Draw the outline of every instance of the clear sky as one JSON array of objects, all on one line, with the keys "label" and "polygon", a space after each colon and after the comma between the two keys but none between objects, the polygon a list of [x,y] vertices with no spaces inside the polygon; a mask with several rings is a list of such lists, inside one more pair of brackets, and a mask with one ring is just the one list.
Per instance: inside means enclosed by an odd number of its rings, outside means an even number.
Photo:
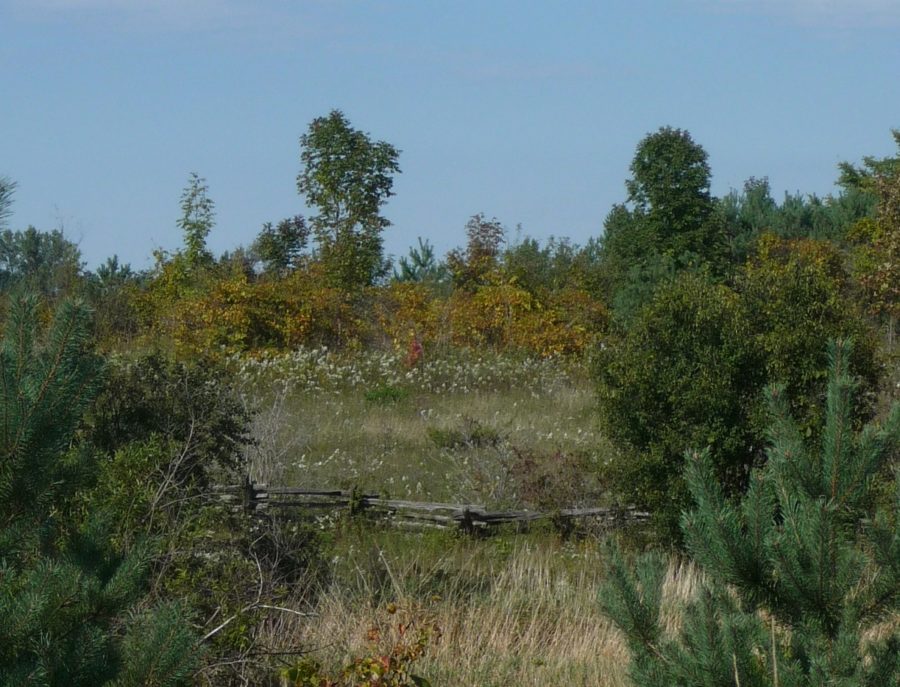
[{"label": "clear sky", "polygon": [[385,212],[394,224],[384,236],[387,252],[400,256],[422,235],[443,252],[462,243],[467,218],[480,211],[537,238],[565,235],[580,243],[600,234],[605,215],[623,196],[634,147],[645,134],[665,125],[686,128],[709,153],[715,194],[722,195],[751,176],[768,176],[777,198],[785,192],[831,193],[838,161],[894,153],[890,130],[900,125],[900,0],[610,0],[542,2],[521,0],[0,0],[0,173],[19,182],[11,226],[64,230],[92,267],[114,253],[137,268],[150,266],[152,250],[179,248],[178,199],[191,171],[207,178],[218,219],[208,243],[216,253],[250,243],[263,223],[306,211],[295,182],[299,166],[299,137],[312,119],[338,107],[354,126],[401,149],[401,173]]}]

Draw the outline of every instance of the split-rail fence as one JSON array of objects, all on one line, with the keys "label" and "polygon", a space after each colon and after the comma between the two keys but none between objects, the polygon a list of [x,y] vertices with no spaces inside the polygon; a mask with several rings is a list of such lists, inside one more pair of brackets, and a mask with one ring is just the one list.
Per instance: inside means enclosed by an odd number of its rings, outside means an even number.
[{"label": "split-rail fence", "polygon": [[218,499],[234,507],[239,507],[250,513],[272,513],[291,509],[322,512],[343,510],[352,514],[366,514],[378,517],[395,525],[416,528],[458,529],[470,533],[484,532],[490,528],[506,524],[524,525],[548,519],[558,526],[569,527],[577,520],[591,520],[609,528],[647,520],[650,515],[634,508],[588,507],[562,509],[551,512],[524,510],[492,511],[481,505],[422,502],[384,498],[377,495],[344,490],[316,490],[296,487],[270,486],[247,481],[242,485],[218,487],[215,492]]}]

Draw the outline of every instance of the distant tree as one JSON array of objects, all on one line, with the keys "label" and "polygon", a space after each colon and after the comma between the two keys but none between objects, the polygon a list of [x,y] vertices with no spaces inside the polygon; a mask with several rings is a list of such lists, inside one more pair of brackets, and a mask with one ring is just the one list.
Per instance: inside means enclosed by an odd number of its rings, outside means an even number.
[{"label": "distant tree", "polygon": [[68,240],[60,230],[42,232],[31,226],[24,231],[3,230],[0,234],[0,289],[7,290],[18,288],[36,292],[50,299],[72,291],[82,270],[81,256],[77,245]]},{"label": "distant tree", "polygon": [[4,229],[6,221],[11,214],[11,207],[13,199],[13,195],[17,184],[12,180],[4,176],[0,176],[0,229]]},{"label": "distant tree", "polygon": [[[615,303],[617,292],[628,285],[631,276],[638,274],[645,276],[660,272],[650,264],[670,263],[676,268],[705,266],[714,273],[722,272],[726,250],[725,235],[715,201],[710,192],[711,175],[705,150],[694,142],[687,131],[666,127],[645,137],[638,145],[630,168],[632,176],[626,183],[628,194],[627,205],[616,205],[606,219],[602,248],[603,260],[608,282],[607,299]],[[628,307],[628,316],[636,312],[637,307]],[[644,264],[651,270],[634,270]]]},{"label": "distant tree", "polygon": [[94,322],[97,339],[101,344],[108,345],[129,341],[138,334],[139,326],[134,296],[145,276],[134,272],[129,264],[121,264],[115,255],[109,258],[94,271],[85,275],[83,292],[94,312]]},{"label": "distant tree", "polygon": [[318,258],[324,266],[333,285],[351,292],[372,284],[388,272],[382,249],[382,234],[391,222],[380,214],[381,208],[393,192],[393,175],[401,171],[398,164],[399,150],[384,141],[372,141],[368,134],[353,128],[342,112],[334,110],[327,116],[314,119],[300,141],[302,169],[297,179],[298,190],[318,212],[310,221],[317,245]]},{"label": "distant tree", "polygon": [[[896,155],[880,158],[869,156],[864,157],[862,165],[858,166],[848,162],[843,162],[839,164],[840,176],[838,183],[846,189],[857,189],[873,195],[877,193],[877,179],[882,178],[893,178],[900,174],[900,152]],[[897,146],[900,151],[900,129],[892,130],[892,135]]]},{"label": "distant tree", "polygon": [[466,225],[467,244],[465,250],[455,249],[447,254],[447,264],[455,288],[472,291],[484,284],[489,274],[498,268],[506,232],[501,222],[496,218],[488,219],[482,212],[471,217]]},{"label": "distant tree", "polygon": [[201,177],[196,173],[191,173],[188,184],[183,191],[180,204],[182,214],[177,223],[184,234],[185,254],[189,267],[193,268],[208,264],[212,261],[212,256],[206,246],[206,238],[215,224],[214,202],[208,195],[209,189],[205,179]]},{"label": "distant tree", "polygon": [[435,254],[434,247],[429,240],[418,237],[418,245],[410,248],[408,255],[399,259],[399,269],[394,269],[394,280],[398,282],[411,283],[425,283],[433,285],[440,285],[448,279],[448,273],[446,265],[438,261]]},{"label": "distant tree", "polygon": [[538,240],[530,237],[525,238],[507,247],[502,256],[503,270],[518,285],[536,295],[555,292],[574,281],[574,272],[576,259],[579,249],[568,240],[551,237],[542,246]]},{"label": "distant tree", "polygon": [[600,597],[605,612],[624,634],[631,656],[629,671],[634,684],[649,687],[689,686],[726,687],[812,687],[816,685],[891,687],[900,684],[900,632],[896,620],[900,605],[900,478],[892,504],[873,498],[880,478],[900,444],[900,405],[896,403],[883,426],[869,425],[854,433],[852,405],[857,388],[848,372],[846,347],[833,345],[822,442],[804,442],[802,427],[792,420],[784,395],[776,386],[769,393],[770,414],[768,460],[753,472],[746,495],[729,500],[719,486],[714,467],[715,451],[695,450],[686,455],[686,477],[695,507],[681,519],[687,550],[705,572],[693,596],[681,605],[678,627],[670,630],[662,610],[665,560],[657,554],[640,558],[633,573],[616,554]]},{"label": "distant tree", "polygon": [[688,131],[667,127],[647,136],[639,143],[631,166],[632,178],[626,182],[628,198],[640,220],[648,225],[658,243],[657,251],[677,256],[689,252],[712,258],[721,240],[717,226],[711,221],[715,204],[710,192],[711,174],[706,151],[692,139]]},{"label": "distant tree", "polygon": [[774,231],[778,221],[777,217],[778,205],[771,195],[771,189],[768,178],[751,178],[744,183],[742,192],[733,190],[720,200],[719,209],[723,218],[732,259],[737,263],[743,262],[749,253],[753,242],[764,231]]},{"label": "distant tree", "polygon": [[298,215],[282,220],[276,226],[268,222],[264,224],[252,247],[252,253],[263,265],[264,271],[275,274],[284,274],[298,266],[308,243],[310,231],[303,216]]}]

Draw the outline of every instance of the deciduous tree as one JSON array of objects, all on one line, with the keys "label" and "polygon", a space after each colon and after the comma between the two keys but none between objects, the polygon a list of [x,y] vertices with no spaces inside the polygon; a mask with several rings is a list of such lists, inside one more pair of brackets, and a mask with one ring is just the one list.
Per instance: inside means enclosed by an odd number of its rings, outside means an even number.
[{"label": "deciduous tree", "polygon": [[314,119],[300,141],[302,169],[297,179],[298,190],[318,212],[310,220],[317,244],[318,256],[334,286],[353,291],[372,284],[385,275],[388,269],[382,252],[382,232],[392,223],[380,213],[382,206],[392,194],[393,175],[400,172],[398,162],[399,150],[385,141],[373,141],[368,134],[353,128],[344,114],[337,109],[327,116]]},{"label": "deciduous tree", "polygon": [[205,179],[201,177],[196,173],[191,173],[188,183],[182,194],[180,206],[182,214],[178,221],[178,226],[184,232],[185,254],[189,267],[193,268],[207,264],[213,260],[206,246],[206,238],[215,224],[214,202],[208,195],[209,189]]}]

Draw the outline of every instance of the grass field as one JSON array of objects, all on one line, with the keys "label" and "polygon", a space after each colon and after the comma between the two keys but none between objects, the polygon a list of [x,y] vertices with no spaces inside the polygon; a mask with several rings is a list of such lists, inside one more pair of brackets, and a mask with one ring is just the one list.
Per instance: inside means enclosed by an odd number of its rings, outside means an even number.
[{"label": "grass field", "polygon": [[[483,687],[571,685],[614,687],[629,685],[627,673],[628,656],[623,641],[598,610],[597,589],[604,573],[604,547],[595,541],[564,542],[546,533],[478,540],[441,533],[412,534],[386,530],[354,529],[341,533],[332,565],[333,579],[320,593],[309,618],[286,617],[270,631],[283,641],[301,642],[315,659],[334,671],[355,656],[386,652],[395,638],[389,628],[412,617],[420,624],[436,624],[442,631],[413,668],[436,685]],[[700,578],[695,568],[672,562],[664,591],[672,617],[677,618],[677,601],[692,593]],[[381,630],[381,641],[373,643],[370,639],[373,627]]]},{"label": "grass field", "polygon": [[249,405],[258,412],[254,431],[259,444],[251,453],[252,474],[261,482],[311,487],[356,487],[397,497],[458,502],[479,502],[489,506],[522,505],[526,495],[517,476],[523,462],[539,463],[554,456],[579,465],[580,489],[569,487],[565,495],[579,504],[599,498],[596,478],[606,448],[595,429],[592,392],[584,365],[570,362],[475,356],[430,361],[407,370],[400,355],[360,354],[347,359],[317,349],[271,359],[243,362],[239,374]]},{"label": "grass field", "polygon": [[[609,449],[595,429],[592,394],[585,363],[476,356],[437,360],[407,370],[400,356],[373,354],[340,357],[319,350],[239,363],[238,375],[247,403],[258,411],[254,431],[258,444],[250,453],[253,475],[259,481],[311,487],[355,487],[413,499],[482,503],[489,506],[546,507],[595,503],[603,499],[599,474]],[[601,615],[595,594],[603,574],[604,542],[594,536],[564,542],[549,528],[475,539],[447,532],[410,533],[342,521],[337,527],[323,525],[331,542],[329,572],[308,617],[285,616],[270,630],[281,641],[310,647],[313,658],[334,669],[368,650],[367,633],[373,625],[391,626],[387,608],[441,627],[442,637],[433,641],[415,669],[437,685],[626,685],[627,656],[620,638]],[[673,567],[669,587],[673,598],[693,587],[695,573]]]}]

